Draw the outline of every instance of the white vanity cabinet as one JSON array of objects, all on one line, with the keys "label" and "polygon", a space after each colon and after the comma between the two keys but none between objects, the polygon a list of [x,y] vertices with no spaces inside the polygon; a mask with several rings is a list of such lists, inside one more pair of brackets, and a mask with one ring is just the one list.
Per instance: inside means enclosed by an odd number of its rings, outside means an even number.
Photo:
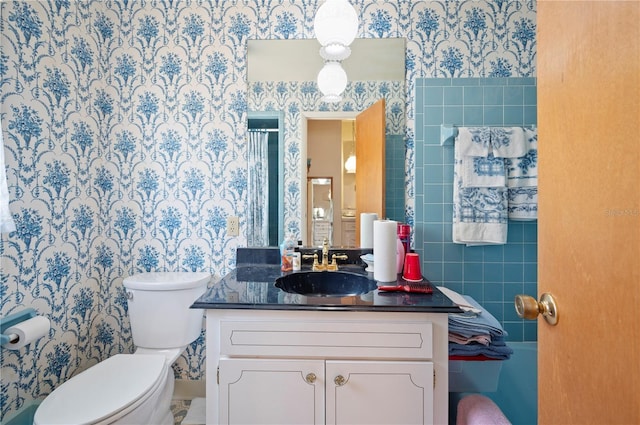
[{"label": "white vanity cabinet", "polygon": [[298,311],[209,309],[207,315],[207,424],[412,424],[447,423],[448,395],[447,314],[350,311]]}]

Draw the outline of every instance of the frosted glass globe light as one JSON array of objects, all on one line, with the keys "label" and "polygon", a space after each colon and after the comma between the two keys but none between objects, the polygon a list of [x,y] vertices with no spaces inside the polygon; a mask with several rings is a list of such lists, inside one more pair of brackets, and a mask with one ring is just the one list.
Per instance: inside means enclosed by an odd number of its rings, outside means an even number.
[{"label": "frosted glass globe light", "polygon": [[346,88],[348,80],[346,73],[342,67],[340,62],[334,61],[328,61],[319,72],[317,78],[317,84],[323,96],[322,100],[329,103],[334,103],[342,100],[342,93]]},{"label": "frosted glass globe light", "polygon": [[344,165],[347,173],[356,173],[356,156],[353,154],[351,154],[346,161]]},{"label": "frosted glass globe light", "polygon": [[342,60],[349,56],[350,52],[349,46],[355,38],[358,30],[359,23],[357,14],[353,6],[346,0],[326,0],[317,10],[314,21],[314,29],[316,37],[322,48],[321,55],[326,59]]}]

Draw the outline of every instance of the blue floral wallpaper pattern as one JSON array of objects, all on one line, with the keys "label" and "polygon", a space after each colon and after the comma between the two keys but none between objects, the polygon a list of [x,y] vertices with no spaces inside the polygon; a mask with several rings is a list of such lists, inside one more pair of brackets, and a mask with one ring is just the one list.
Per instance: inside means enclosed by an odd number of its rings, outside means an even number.
[{"label": "blue floral wallpaper pattern", "polygon": [[[313,16],[321,0],[40,0],[5,0],[0,3],[0,108],[11,209],[18,230],[0,237],[0,314],[7,315],[30,306],[53,321],[49,335],[19,351],[1,350],[0,420],[10,416],[33,400],[44,396],[73,375],[117,352],[133,352],[122,280],[126,275],[149,270],[208,271],[218,278],[234,266],[236,247],[245,245],[245,238],[226,236],[226,216],[240,216],[242,231],[246,216],[246,122],[249,90],[246,80],[246,40],[252,38],[313,38]],[[353,0],[360,17],[359,38],[406,37],[405,124],[407,221],[412,222],[414,144],[413,87],[416,77],[508,77],[535,76],[535,0],[456,0],[415,1]],[[184,380],[204,377],[204,339],[202,335],[175,365],[175,374]],[[296,228],[296,202],[290,202],[286,225]],[[299,190],[293,178],[284,190],[291,196]],[[311,98],[319,97],[315,84],[307,85]],[[294,101],[287,107],[300,108]]]}]

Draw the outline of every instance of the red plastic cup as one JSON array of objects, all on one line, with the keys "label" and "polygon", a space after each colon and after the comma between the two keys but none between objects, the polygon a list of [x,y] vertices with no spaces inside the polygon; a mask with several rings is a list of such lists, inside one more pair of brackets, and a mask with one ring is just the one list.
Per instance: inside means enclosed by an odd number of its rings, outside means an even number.
[{"label": "red plastic cup", "polygon": [[405,258],[403,278],[408,281],[422,281],[423,279],[421,271],[421,265],[419,255],[418,253],[406,253]]}]

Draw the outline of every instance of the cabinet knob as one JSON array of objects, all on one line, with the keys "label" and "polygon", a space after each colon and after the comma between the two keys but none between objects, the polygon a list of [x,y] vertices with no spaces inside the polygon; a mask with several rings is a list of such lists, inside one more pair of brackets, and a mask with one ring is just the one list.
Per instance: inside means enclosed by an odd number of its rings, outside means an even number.
[{"label": "cabinet knob", "polygon": [[310,384],[313,384],[316,380],[317,377],[316,376],[314,373],[308,373],[305,378],[306,382]]},{"label": "cabinet knob", "polygon": [[341,375],[339,375],[334,378],[334,383],[338,386],[342,386],[346,383],[346,379]]}]

